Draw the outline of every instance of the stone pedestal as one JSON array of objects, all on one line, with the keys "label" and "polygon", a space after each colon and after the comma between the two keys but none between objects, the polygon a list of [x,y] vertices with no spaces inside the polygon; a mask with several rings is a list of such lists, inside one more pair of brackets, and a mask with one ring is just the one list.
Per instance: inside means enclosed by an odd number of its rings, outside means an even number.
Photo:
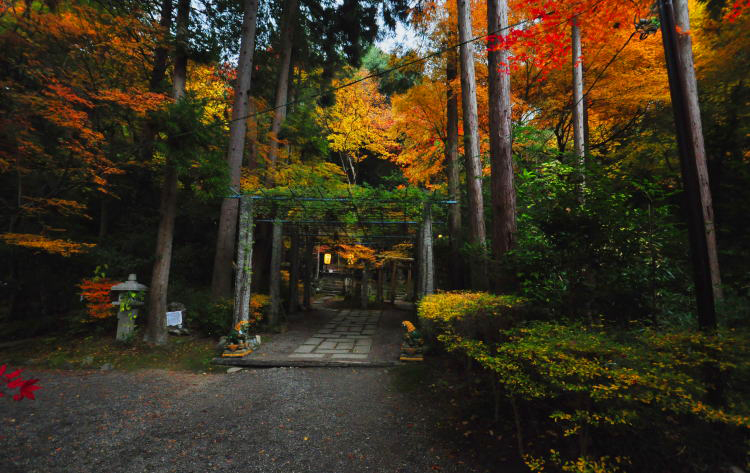
[{"label": "stone pedestal", "polygon": [[135,317],[138,313],[138,309],[134,308],[129,311],[119,311],[117,315],[118,320],[116,336],[116,341],[128,341],[133,335],[135,328]]}]

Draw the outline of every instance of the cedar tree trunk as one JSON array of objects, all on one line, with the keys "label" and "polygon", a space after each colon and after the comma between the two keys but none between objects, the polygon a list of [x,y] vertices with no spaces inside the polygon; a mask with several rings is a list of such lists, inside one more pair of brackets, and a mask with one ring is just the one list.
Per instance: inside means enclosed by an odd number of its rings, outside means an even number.
[{"label": "cedar tree trunk", "polygon": [[[164,182],[161,195],[160,212],[160,220],[158,229],[155,260],[153,268],[149,298],[147,327],[144,340],[157,345],[163,345],[167,343],[166,313],[169,276],[170,271],[176,209],[178,185],[178,175],[176,166],[172,157],[168,156],[165,168]],[[177,15],[177,31],[175,61],[173,79],[172,97],[178,102],[184,95],[187,71],[187,51],[188,31],[190,12],[190,0],[178,0]]]},{"label": "cedar tree trunk", "polygon": [[[227,157],[231,186],[235,191],[240,192],[241,170],[244,152],[251,85],[251,79],[258,5],[258,0],[245,0],[240,54],[238,68],[238,76],[234,91],[234,99]],[[214,298],[231,296],[232,264],[235,249],[239,203],[237,198],[224,198],[221,206],[211,289]]]},{"label": "cedar tree trunk", "polygon": [[464,133],[464,155],[467,179],[469,220],[471,242],[475,252],[471,267],[472,288],[482,290],[487,288],[487,274],[486,259],[484,255],[486,244],[486,233],[484,215],[484,206],[482,190],[482,164],[479,145],[477,101],[473,43],[468,42],[472,37],[470,0],[457,0],[459,40],[462,43],[460,47],[461,80]]},{"label": "cedar tree trunk", "polygon": [[[514,245],[516,229],[516,197],[514,187],[512,152],[510,77],[508,66],[509,50],[488,47],[489,91],[489,107],[491,178],[492,202],[491,208],[493,220],[492,233],[492,245],[494,258],[499,261]],[[487,0],[488,31],[499,31],[508,27],[508,9],[507,0]]]}]

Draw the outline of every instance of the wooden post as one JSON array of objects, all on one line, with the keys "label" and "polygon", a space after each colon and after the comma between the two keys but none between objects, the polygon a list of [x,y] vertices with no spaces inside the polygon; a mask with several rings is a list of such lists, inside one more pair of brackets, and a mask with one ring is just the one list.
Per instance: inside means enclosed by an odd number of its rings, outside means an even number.
[{"label": "wooden post", "polygon": [[412,282],[412,269],[415,263],[411,263],[413,264],[410,264],[407,270],[406,290],[407,296],[407,300],[413,300],[414,294],[414,292]]},{"label": "wooden post", "polygon": [[368,263],[364,263],[363,265],[361,281],[360,295],[361,297],[361,303],[360,305],[362,309],[367,309],[369,298],[368,290],[369,284],[369,280]]},{"label": "wooden post", "polygon": [[311,309],[312,284],[311,279],[312,279],[313,255],[313,241],[312,237],[307,237],[305,246],[304,261],[304,273],[303,279],[304,283],[303,300],[303,306],[306,311]]},{"label": "wooden post", "polygon": [[300,241],[299,230],[295,227],[292,231],[291,242],[289,290],[289,314],[296,313],[299,309],[299,293],[298,289],[300,268],[300,257],[299,259]]},{"label": "wooden post", "polygon": [[716,252],[713,212],[703,143],[699,109],[692,59],[692,48],[689,34],[689,23],[686,10],[687,6],[682,4],[681,24],[682,34],[678,34],[674,8],[672,0],[659,0],[662,33],[675,121],[683,184],[687,201],[689,238],[694,278],[699,327],[703,330],[712,331],[716,329],[715,292],[720,281],[718,262]]},{"label": "wooden post", "polygon": [[417,234],[414,269],[415,273],[414,278],[414,287],[412,297],[413,302],[421,299],[423,295],[424,285],[423,277],[424,273],[424,225],[420,223]]},{"label": "wooden post", "polygon": [[269,325],[273,327],[279,325],[281,321],[281,304],[280,281],[281,277],[280,273],[281,265],[282,236],[283,224],[277,216],[273,223],[272,238],[271,264],[269,269],[270,287],[269,294],[270,298],[269,317]]},{"label": "wooden post", "polygon": [[384,271],[382,267],[377,269],[377,302],[381,305],[384,301]]},{"label": "wooden post", "polygon": [[239,239],[237,246],[237,253],[234,296],[235,300],[233,314],[234,325],[241,321],[249,321],[250,313],[251,283],[252,279],[253,235],[253,210],[252,199],[247,196],[242,196],[240,203]]},{"label": "wooden post", "polygon": [[320,277],[320,246],[316,245],[315,249],[316,259],[316,271],[315,276],[316,282]]},{"label": "wooden post", "polygon": [[391,274],[390,289],[390,301],[392,305],[395,305],[396,294],[397,274],[397,263],[394,259],[391,264],[392,266]]},{"label": "wooden post", "polygon": [[422,297],[434,293],[435,289],[434,272],[433,236],[432,227],[432,223],[431,206],[429,202],[425,203],[423,227],[423,259],[424,261],[422,265],[424,273],[422,277]]}]

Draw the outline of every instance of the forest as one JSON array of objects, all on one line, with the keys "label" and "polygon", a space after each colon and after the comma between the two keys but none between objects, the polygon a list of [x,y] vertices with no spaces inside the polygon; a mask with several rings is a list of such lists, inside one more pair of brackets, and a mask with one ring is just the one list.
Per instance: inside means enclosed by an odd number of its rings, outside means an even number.
[{"label": "forest", "polygon": [[[450,379],[463,382],[451,395],[489,431],[508,431],[503,440],[481,440],[489,451],[500,442],[526,471],[631,472],[746,471],[750,466],[750,228],[743,209],[750,205],[750,2],[746,0],[204,0],[8,0],[0,3],[0,334],[0,342],[54,336],[111,338],[116,324],[110,287],[133,273],[148,288],[137,324],[138,343],[151,348],[170,344],[164,317],[172,301],[188,306],[186,324],[200,336],[218,338],[249,316],[239,308],[240,272],[248,268],[244,305],[264,313],[264,327],[272,332],[316,296],[301,279],[321,263],[320,247],[344,260],[347,271],[396,284],[386,261],[415,261],[411,316]],[[244,220],[245,196],[252,196],[254,225]],[[381,287],[372,302],[383,303]]]}]

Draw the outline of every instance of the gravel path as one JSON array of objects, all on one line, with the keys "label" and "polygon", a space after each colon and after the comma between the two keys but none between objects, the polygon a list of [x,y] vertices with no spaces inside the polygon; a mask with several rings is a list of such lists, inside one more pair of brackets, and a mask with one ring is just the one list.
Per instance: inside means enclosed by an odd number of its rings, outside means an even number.
[{"label": "gravel path", "polygon": [[160,371],[122,372],[76,372],[54,371],[26,373],[41,378],[37,400],[17,403],[0,398],[0,473],[65,472],[301,472],[474,472],[431,432],[434,421],[407,396],[392,389],[390,369],[275,368],[246,370],[232,374],[206,375]]}]

